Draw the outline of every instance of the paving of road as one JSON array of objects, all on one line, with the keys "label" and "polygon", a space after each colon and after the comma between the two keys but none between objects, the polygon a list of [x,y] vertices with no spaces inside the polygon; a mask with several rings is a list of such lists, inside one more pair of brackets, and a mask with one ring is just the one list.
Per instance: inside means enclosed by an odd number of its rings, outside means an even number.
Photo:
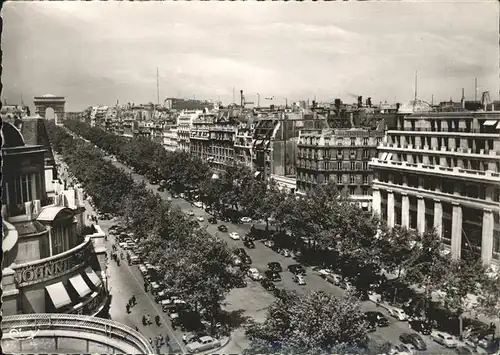
[{"label": "paving of road", "polygon": [[[346,292],[338,287],[326,281],[307,267],[306,285],[301,286],[293,282],[291,273],[286,270],[287,266],[296,262],[277,253],[265,246],[260,242],[255,242],[255,249],[246,249],[252,260],[252,265],[262,272],[266,270],[267,264],[272,261],[277,261],[283,266],[282,281],[275,283],[278,287],[296,291],[300,294],[314,290],[321,290],[340,297]],[[263,288],[259,283],[248,280],[248,287],[233,290],[227,297],[227,310],[241,310],[247,316],[261,322],[265,318],[267,309],[274,300],[274,296]],[[251,224],[240,224],[224,223],[228,228],[228,233],[218,232],[217,226],[223,223],[219,221],[217,225],[208,224],[207,220],[210,216],[202,208],[197,208],[187,201],[182,199],[173,199],[172,204],[178,206],[185,212],[192,210],[196,217],[201,216],[206,220],[199,225],[206,226],[208,232],[213,235],[217,235],[224,240],[232,247],[244,247],[241,240],[236,241],[229,238],[229,232],[237,232],[242,236],[249,232]],[[363,311],[380,311],[386,314],[389,321],[389,327],[378,328],[376,332],[370,334],[370,338],[377,343],[388,341],[394,344],[400,344],[399,337],[403,332],[412,332],[407,323],[399,321],[387,315],[387,312],[370,301],[362,302]],[[226,353],[240,352],[248,346],[248,341],[245,337],[242,328],[232,334],[232,341],[222,350]],[[148,302],[144,298],[142,287],[142,282],[136,282],[133,277],[128,277],[126,273],[119,273],[124,278],[123,283],[131,293],[135,292],[136,297],[141,294],[141,302]],[[132,172],[128,167],[118,162],[112,161],[117,166],[124,169],[126,173],[130,173],[135,181],[144,181],[147,187],[158,193],[165,199],[172,196],[167,192],[158,192],[158,186],[149,184],[148,180],[143,176]],[[427,336],[422,336],[428,347],[427,353],[442,353],[444,348],[434,342]],[[123,314],[125,309],[125,302],[120,309]],[[159,308],[152,303],[148,308]],[[154,304],[149,293],[146,297]],[[124,295],[124,300],[131,296]],[[136,322],[141,322],[139,317]],[[132,312],[136,312],[135,308]]]}]

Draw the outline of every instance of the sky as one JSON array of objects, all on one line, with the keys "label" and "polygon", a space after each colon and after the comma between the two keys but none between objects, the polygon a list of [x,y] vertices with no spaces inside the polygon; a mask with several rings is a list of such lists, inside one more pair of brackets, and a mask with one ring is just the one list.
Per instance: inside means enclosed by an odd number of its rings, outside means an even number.
[{"label": "sky", "polygon": [[247,100],[256,102],[259,92],[261,105],[268,103],[264,98],[274,95],[276,104],[308,99],[329,102],[338,97],[353,103],[357,94],[372,98],[372,102],[406,102],[414,97],[415,72],[418,71],[418,97],[429,102],[453,99],[460,100],[462,87],[467,99],[474,99],[474,77],[478,79],[478,93],[489,89],[492,100],[499,97],[499,7],[496,1],[480,0],[472,2],[282,2],[6,2],[2,10],[3,89],[2,100],[10,104],[19,104],[22,98],[32,106],[32,96],[50,94],[66,97],[66,111],[78,111],[93,105],[111,105],[129,102],[144,103],[157,101],[156,77],[158,68],[161,103],[166,97],[175,97],[220,100],[227,104],[233,101],[233,87],[239,103],[239,89],[243,89]]}]

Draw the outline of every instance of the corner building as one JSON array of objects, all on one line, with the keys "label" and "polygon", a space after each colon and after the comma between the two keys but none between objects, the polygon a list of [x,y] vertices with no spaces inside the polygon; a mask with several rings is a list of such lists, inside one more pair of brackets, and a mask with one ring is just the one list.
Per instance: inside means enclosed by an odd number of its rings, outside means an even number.
[{"label": "corner building", "polygon": [[484,265],[498,264],[500,255],[500,112],[432,112],[428,110],[415,110],[411,113],[398,115],[396,130],[387,130],[387,141],[378,146],[378,158],[372,159],[371,166],[375,172],[373,186],[373,209],[386,221],[389,227],[400,226],[416,229],[421,234],[428,228],[434,228],[454,259],[459,259],[465,253],[472,253],[483,261]]},{"label": "corner building", "polygon": [[[82,188],[64,190],[57,180],[46,181],[46,177],[50,175],[46,168],[47,152],[50,147],[43,119],[28,119],[12,124],[4,121],[2,128],[3,147],[2,152],[4,173],[2,184],[4,195],[2,201],[3,254],[2,267],[3,315],[42,313],[68,313],[98,316],[106,316],[109,300],[106,278],[106,261],[105,236],[98,226],[90,227],[85,225],[85,208]],[[37,128],[38,135],[28,135]],[[52,190],[53,197],[49,196],[48,190]]]}]

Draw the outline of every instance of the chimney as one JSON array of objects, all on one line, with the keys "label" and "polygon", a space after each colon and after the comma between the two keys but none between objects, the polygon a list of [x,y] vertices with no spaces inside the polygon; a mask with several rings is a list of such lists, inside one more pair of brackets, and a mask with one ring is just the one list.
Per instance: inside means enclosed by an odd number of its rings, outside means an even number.
[{"label": "chimney", "polygon": [[33,202],[31,201],[29,201],[24,203],[25,207],[25,213],[28,218],[28,220],[32,220],[33,216]]},{"label": "chimney", "polygon": [[358,107],[362,107],[362,101],[363,97],[362,96],[358,96]]},{"label": "chimney", "polygon": [[396,111],[398,111],[401,105],[400,103],[396,103]]},{"label": "chimney", "polygon": [[37,217],[41,210],[41,201],[39,200],[34,200],[33,203],[33,216]]},{"label": "chimney", "polygon": [[464,92],[464,88],[462,88],[462,92],[461,103],[461,108],[464,109],[465,109],[465,99]]},{"label": "chimney", "polygon": [[243,90],[240,90],[240,104],[243,109],[244,106],[244,101]]},{"label": "chimney", "polygon": [[367,100],[367,106],[371,108],[372,107],[372,103],[371,98],[370,96]]}]

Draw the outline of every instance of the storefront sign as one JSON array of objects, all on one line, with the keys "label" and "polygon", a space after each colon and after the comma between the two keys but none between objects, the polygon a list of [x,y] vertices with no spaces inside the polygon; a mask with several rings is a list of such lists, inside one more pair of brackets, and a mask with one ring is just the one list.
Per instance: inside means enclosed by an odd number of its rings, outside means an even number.
[{"label": "storefront sign", "polygon": [[57,260],[52,260],[46,263],[31,266],[27,266],[16,270],[15,277],[18,286],[25,286],[30,284],[34,284],[47,281],[56,278],[84,265],[90,259],[90,248],[92,244],[88,243],[83,249],[65,257]]}]

